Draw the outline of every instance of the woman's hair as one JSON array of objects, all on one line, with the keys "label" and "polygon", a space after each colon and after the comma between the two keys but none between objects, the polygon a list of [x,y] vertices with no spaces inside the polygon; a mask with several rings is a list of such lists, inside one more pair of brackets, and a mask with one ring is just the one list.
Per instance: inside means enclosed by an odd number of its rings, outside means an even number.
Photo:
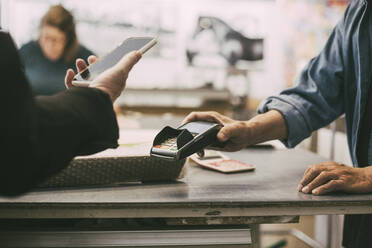
[{"label": "woman's hair", "polygon": [[40,30],[44,26],[48,25],[54,27],[58,29],[65,34],[66,38],[66,42],[64,50],[62,57],[66,63],[72,63],[75,58],[79,48],[79,44],[77,38],[74,18],[72,14],[61,5],[55,5],[50,7],[50,8],[41,20],[40,25]]}]

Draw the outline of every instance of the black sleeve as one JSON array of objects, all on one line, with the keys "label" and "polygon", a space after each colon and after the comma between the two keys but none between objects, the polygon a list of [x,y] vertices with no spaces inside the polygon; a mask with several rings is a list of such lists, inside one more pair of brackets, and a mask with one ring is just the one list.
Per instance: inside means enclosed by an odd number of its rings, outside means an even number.
[{"label": "black sleeve", "polygon": [[75,155],[90,154],[104,149],[117,147],[118,128],[111,101],[108,95],[100,90],[89,88],[76,88],[48,97],[34,97],[25,77],[13,42],[8,34],[0,32],[0,74],[1,78],[0,99],[0,111],[1,115],[0,128],[0,195],[16,195],[28,191],[51,175],[66,167]]}]

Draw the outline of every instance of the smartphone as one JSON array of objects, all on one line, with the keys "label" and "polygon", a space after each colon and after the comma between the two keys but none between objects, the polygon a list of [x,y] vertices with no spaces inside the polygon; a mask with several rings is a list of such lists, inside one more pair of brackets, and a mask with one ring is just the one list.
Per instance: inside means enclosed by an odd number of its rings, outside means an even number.
[{"label": "smartphone", "polygon": [[157,43],[156,38],[150,37],[133,37],[125,40],[117,47],[109,53],[103,57],[97,60],[96,62],[91,64],[85,69],[76,75],[71,83],[75,86],[87,86],[100,74],[106,70],[110,68],[120,61],[123,56],[133,51],[139,51],[143,54],[145,53]]}]

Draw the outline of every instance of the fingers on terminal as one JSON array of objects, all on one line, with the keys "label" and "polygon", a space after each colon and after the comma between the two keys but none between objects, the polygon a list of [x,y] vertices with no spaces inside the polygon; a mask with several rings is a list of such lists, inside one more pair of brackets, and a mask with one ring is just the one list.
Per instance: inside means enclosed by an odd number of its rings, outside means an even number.
[{"label": "fingers on terminal", "polygon": [[192,112],[184,119],[183,123],[194,121],[204,121],[216,123],[223,124],[220,117],[220,114],[216,112],[212,111],[207,111],[209,112]]},{"label": "fingers on terminal", "polygon": [[197,120],[197,116],[198,112],[192,112],[186,116],[182,122],[182,124],[189,123],[187,122],[195,121]]}]

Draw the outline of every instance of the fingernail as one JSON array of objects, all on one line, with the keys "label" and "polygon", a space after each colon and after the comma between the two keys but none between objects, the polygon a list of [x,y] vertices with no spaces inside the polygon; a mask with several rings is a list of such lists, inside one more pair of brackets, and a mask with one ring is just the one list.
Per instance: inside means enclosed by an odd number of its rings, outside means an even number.
[{"label": "fingernail", "polygon": [[297,191],[301,191],[303,187],[303,185],[301,184],[299,184],[297,189],[299,190]]},{"label": "fingernail", "polygon": [[312,191],[312,194],[319,194],[319,190],[316,189]]},{"label": "fingernail", "polygon": [[307,186],[305,186],[302,190],[303,193],[308,193],[309,191],[309,187]]}]

